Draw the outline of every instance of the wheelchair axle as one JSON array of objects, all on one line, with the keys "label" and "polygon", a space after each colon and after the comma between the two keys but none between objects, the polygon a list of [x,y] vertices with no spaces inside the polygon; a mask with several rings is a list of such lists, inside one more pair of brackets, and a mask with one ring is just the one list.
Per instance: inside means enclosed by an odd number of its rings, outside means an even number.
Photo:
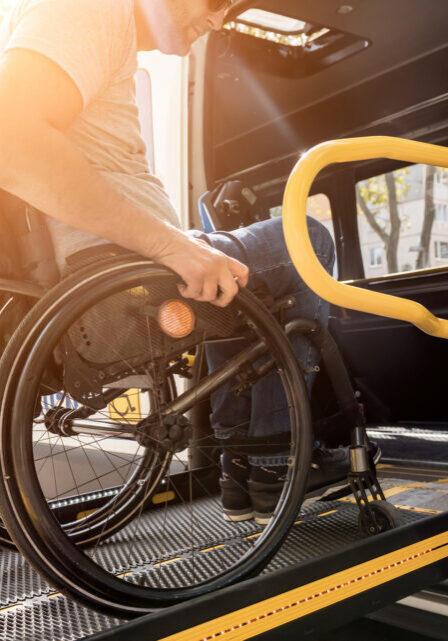
[{"label": "wheelchair axle", "polygon": [[128,424],[117,424],[109,422],[90,419],[76,418],[76,411],[64,408],[56,408],[48,411],[45,417],[45,425],[48,430],[57,436],[70,437],[81,435],[109,435],[132,440],[136,440],[136,426]]},{"label": "wheelchair axle", "polygon": [[57,436],[66,437],[73,437],[82,435],[91,436],[110,436],[135,441],[145,447],[155,447],[164,452],[179,452],[187,447],[191,436],[191,424],[183,414],[153,415],[135,425],[123,423],[118,424],[109,422],[77,417],[78,411],[64,408],[56,408],[48,411],[45,418],[45,425],[48,430]]}]

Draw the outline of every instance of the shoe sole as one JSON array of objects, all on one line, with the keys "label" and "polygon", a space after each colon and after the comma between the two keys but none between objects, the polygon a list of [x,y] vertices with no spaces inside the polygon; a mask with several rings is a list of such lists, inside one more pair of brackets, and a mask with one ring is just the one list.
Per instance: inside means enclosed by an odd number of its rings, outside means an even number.
[{"label": "shoe sole", "polygon": [[272,514],[268,516],[262,515],[257,515],[255,512],[254,518],[254,522],[258,525],[268,525],[273,516]]},{"label": "shoe sole", "polygon": [[246,512],[242,514],[229,513],[229,512],[224,511],[223,514],[223,519],[227,522],[239,522],[253,519],[254,517],[254,513],[252,512]]}]

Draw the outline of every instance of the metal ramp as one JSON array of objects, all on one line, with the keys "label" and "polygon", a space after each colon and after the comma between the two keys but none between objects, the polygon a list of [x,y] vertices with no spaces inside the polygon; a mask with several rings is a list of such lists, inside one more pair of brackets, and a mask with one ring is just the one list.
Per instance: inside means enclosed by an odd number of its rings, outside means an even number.
[{"label": "metal ramp", "polygon": [[[289,536],[261,576],[202,598],[127,623],[89,610],[64,597],[39,577],[17,552],[4,549],[0,551],[1,586],[0,591],[0,641],[74,641],[80,639],[162,639],[168,637],[200,640],[221,636],[227,640],[248,638],[302,621],[300,636],[314,629],[316,615],[324,625],[336,625],[379,607],[448,576],[448,528],[445,521],[448,510],[448,465],[437,466],[422,457],[418,465],[385,461],[378,470],[386,497],[399,508],[408,527],[373,538],[362,539],[357,526],[357,509],[352,497],[332,495],[303,507]],[[188,527],[188,507],[178,504],[169,509],[177,511],[178,530],[172,533],[178,542],[175,555],[165,555],[162,541],[151,541],[152,548],[159,546],[158,560],[147,568],[138,561],[146,555],[140,554],[137,545],[132,557],[124,558],[121,553],[126,537],[126,528],[100,547],[99,551],[108,567],[117,573],[126,572],[132,582],[152,574],[168,586],[180,581],[193,559],[183,554],[182,525]],[[247,539],[258,536],[259,528],[251,522],[236,525],[225,523],[208,499],[200,499],[203,524],[194,571],[203,566],[206,570],[218,564],[221,555],[229,555]],[[389,440],[398,450],[401,436],[397,433],[393,440],[385,429],[383,443],[380,431],[375,435],[384,449]],[[332,612],[331,617],[322,617],[322,608]],[[425,448],[429,450],[428,441],[423,439]],[[142,537],[141,546],[147,545]]]}]

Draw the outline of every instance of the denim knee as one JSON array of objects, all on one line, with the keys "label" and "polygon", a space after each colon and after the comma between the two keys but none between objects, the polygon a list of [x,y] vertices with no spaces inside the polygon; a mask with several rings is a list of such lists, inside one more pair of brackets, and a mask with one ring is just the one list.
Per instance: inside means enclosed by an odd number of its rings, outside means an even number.
[{"label": "denim knee", "polygon": [[333,270],[335,259],[335,249],[333,240],[331,235],[327,228],[319,221],[313,218],[307,216],[307,224],[309,236],[315,253],[323,267],[331,274]]},{"label": "denim knee", "polygon": [[[256,288],[260,286],[256,275],[275,268],[287,267],[292,265],[290,256],[286,246],[281,218],[275,218],[251,224],[247,227],[241,228],[231,231],[219,231],[208,233],[197,230],[189,230],[189,234],[210,244],[224,253],[248,265],[253,276],[249,284],[249,288]],[[320,262],[328,272],[332,273],[335,257],[335,252],[332,238],[325,226],[314,218],[307,217],[307,226],[313,248]]]}]

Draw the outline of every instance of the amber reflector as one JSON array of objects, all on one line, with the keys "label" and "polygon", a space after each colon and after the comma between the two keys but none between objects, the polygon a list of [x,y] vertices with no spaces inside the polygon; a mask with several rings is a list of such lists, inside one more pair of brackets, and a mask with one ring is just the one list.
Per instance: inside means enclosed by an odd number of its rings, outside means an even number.
[{"label": "amber reflector", "polygon": [[173,299],[166,301],[159,307],[157,320],[162,331],[171,337],[177,339],[186,337],[193,331],[195,323],[195,317],[192,309],[188,304],[180,300]]}]

